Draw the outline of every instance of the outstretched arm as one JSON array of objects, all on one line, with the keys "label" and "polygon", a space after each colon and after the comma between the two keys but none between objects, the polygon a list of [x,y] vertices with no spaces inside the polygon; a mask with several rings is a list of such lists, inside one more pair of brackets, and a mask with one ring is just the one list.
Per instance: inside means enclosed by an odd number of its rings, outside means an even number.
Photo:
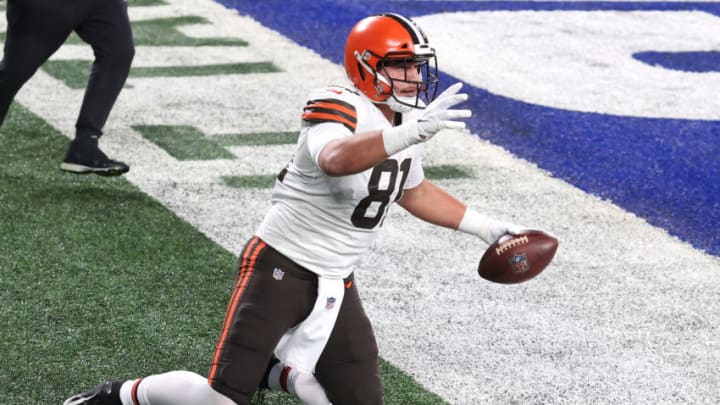
[{"label": "outstretched arm", "polygon": [[416,217],[430,223],[452,229],[457,229],[466,211],[466,206],[454,197],[430,181],[425,179],[416,187],[404,190],[402,198],[397,202],[406,210]]},{"label": "outstretched arm", "polygon": [[517,225],[496,220],[467,207],[454,197],[425,178],[417,187],[405,190],[403,196],[398,202],[405,209],[413,215],[427,222],[437,225],[476,235],[488,244],[491,244],[505,234],[514,234],[524,231],[523,227]]}]

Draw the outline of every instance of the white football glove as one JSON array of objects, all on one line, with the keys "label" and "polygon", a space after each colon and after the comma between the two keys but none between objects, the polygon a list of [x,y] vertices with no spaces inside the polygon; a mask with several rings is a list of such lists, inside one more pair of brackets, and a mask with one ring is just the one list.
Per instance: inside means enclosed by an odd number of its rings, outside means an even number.
[{"label": "white football glove", "polygon": [[457,229],[460,231],[476,235],[489,245],[495,242],[503,236],[508,234],[513,235],[522,233],[528,230],[528,228],[511,223],[496,220],[471,209],[467,208],[463,218]]},{"label": "white football glove", "polygon": [[423,110],[417,120],[411,120],[396,127],[385,129],[382,134],[385,151],[389,156],[398,152],[413,144],[429,140],[438,132],[444,129],[465,129],[465,123],[456,119],[470,117],[473,113],[467,109],[451,109],[456,105],[468,99],[468,94],[457,92],[462,88],[462,83],[456,83],[447,89]]}]

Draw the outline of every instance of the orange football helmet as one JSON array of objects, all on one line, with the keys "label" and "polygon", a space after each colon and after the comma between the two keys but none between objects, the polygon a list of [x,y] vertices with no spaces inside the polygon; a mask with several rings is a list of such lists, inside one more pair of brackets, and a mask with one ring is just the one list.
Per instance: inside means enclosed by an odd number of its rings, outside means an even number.
[{"label": "orange football helmet", "polygon": [[[429,44],[426,34],[410,19],[394,13],[386,13],[362,19],[351,29],[346,42],[344,64],[347,75],[356,88],[376,103],[386,103],[392,106],[395,100],[402,105],[414,108],[422,108],[433,100],[437,91],[437,63],[435,51]],[[396,65],[401,62],[419,68],[420,80],[413,80],[392,78],[382,69],[390,63]],[[416,85],[418,90],[415,98],[398,97],[393,93],[394,83],[399,80]]]}]

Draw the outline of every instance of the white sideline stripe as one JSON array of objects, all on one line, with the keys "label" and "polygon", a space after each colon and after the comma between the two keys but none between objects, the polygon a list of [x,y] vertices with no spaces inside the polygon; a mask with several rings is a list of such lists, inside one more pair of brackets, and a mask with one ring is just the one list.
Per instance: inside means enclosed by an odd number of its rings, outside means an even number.
[{"label": "white sideline stripe", "polygon": [[[614,205],[587,194],[491,144],[463,133],[447,132],[434,138],[428,148],[428,162],[462,162],[474,166],[478,179],[441,181],[444,187],[479,210],[499,218],[552,231],[560,238],[560,248],[552,267],[533,281],[517,286],[498,286],[479,280],[474,269],[485,246],[473,237],[425,225],[396,209],[391,212],[376,250],[367,255],[356,276],[367,310],[374,323],[382,356],[451,403],[582,403],[621,404],[673,402],[718,403],[720,351],[717,328],[720,323],[720,258],[708,256]],[[131,164],[128,179],[226,249],[237,254],[269,208],[270,189],[229,189],[219,180],[219,176],[277,173],[291,149],[281,146],[232,148],[240,159],[211,162],[178,162],[131,129],[131,125],[194,125],[209,134],[297,130],[302,100],[309,89],[342,78],[342,69],[251,20],[208,0],[167,0],[176,8],[204,16],[233,36],[246,39],[256,51],[286,71],[275,75],[132,79],[120,97],[101,142],[109,155]],[[83,90],[72,90],[40,71],[19,94],[17,100],[70,138]]]}]

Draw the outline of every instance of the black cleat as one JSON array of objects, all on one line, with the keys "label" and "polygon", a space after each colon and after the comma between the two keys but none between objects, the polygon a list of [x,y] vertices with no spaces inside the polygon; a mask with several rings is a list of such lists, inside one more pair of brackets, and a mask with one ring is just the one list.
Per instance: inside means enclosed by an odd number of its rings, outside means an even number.
[{"label": "black cleat", "polygon": [[90,391],[72,396],[65,401],[62,405],[122,405],[119,396],[119,391],[123,381],[109,381],[100,384]]},{"label": "black cleat", "polygon": [[129,166],[122,162],[113,160],[109,158],[101,151],[97,145],[97,140],[89,141],[78,141],[76,138],[70,145],[68,149],[64,160],[60,166],[61,170],[73,173],[80,174],[94,173],[103,176],[117,176],[125,173],[129,171]]}]

